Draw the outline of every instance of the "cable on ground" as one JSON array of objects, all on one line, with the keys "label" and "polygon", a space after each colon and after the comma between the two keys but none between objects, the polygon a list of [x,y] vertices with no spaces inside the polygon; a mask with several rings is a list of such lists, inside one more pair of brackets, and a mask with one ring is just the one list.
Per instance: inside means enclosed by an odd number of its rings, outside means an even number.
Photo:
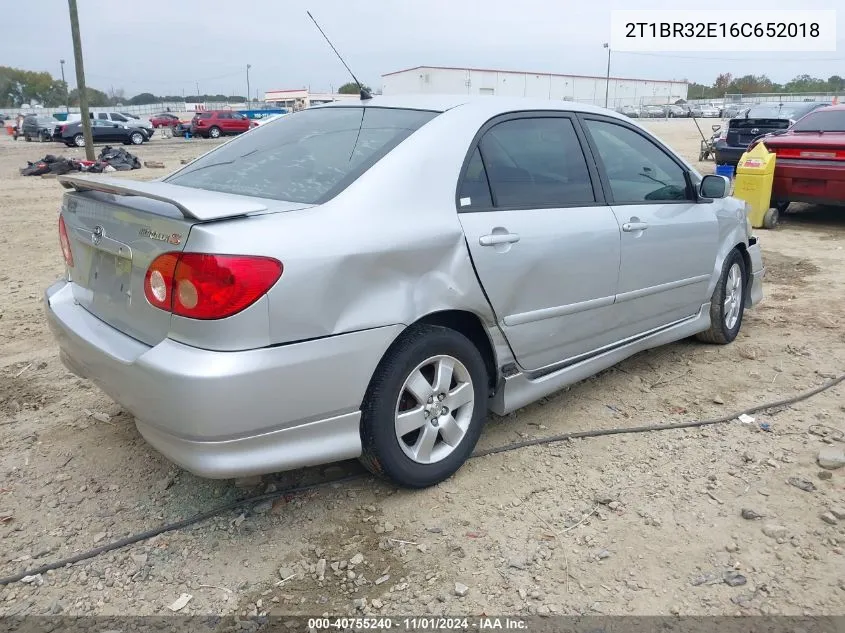
[{"label": "cable on ground", "polygon": [[[359,473],[343,477],[242,498],[190,517],[135,534],[72,556],[9,576],[0,579],[0,586],[19,581],[28,576],[33,576],[64,567],[159,535],[195,524],[242,505],[277,499],[287,495],[296,494],[367,477],[368,473]],[[511,443],[498,447],[478,450],[469,457],[474,458],[502,453],[529,447],[574,439],[699,427],[731,422],[743,414],[748,415],[762,411],[786,406],[806,400],[845,381],[845,373],[815,388],[788,398],[754,406],[744,410],[716,418],[686,422],[575,432]]]}]

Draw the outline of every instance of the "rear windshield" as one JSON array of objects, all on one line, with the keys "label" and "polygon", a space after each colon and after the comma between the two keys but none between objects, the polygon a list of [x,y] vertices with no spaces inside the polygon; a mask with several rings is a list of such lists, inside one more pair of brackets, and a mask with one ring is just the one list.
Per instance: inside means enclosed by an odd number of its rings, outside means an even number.
[{"label": "rear windshield", "polygon": [[821,109],[809,114],[793,125],[792,131],[805,131],[845,132],[845,110],[837,109]]},{"label": "rear windshield", "polygon": [[436,112],[372,107],[328,107],[311,109],[287,115],[244,134],[194,162],[191,166],[167,179],[172,184],[215,191],[318,205],[336,195],[407,137],[435,116]]},{"label": "rear windshield", "polygon": [[786,119],[796,120],[812,110],[817,105],[813,104],[802,103],[796,104],[786,103],[778,105],[774,103],[772,104],[764,104],[752,106],[747,113],[747,118],[763,118]]}]

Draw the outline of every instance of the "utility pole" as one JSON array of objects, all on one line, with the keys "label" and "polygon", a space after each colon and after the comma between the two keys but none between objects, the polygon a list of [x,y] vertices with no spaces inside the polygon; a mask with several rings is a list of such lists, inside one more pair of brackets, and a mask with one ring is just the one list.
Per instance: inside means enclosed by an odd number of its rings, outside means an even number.
[{"label": "utility pole", "polygon": [[69,94],[68,87],[67,83],[65,79],[64,69],[65,59],[60,59],[61,72],[62,80],[64,88],[64,99],[66,102],[66,111],[69,115]]},{"label": "utility pole", "polygon": [[87,160],[94,161],[95,157],[89,113],[84,71],[80,32],[76,0],[68,0],[75,64],[77,83],[79,97],[81,120]]},{"label": "utility pole", "polygon": [[609,84],[610,78],[611,56],[611,51],[609,43],[604,43],[603,47],[607,49],[608,53],[607,65],[606,82],[605,109],[608,107],[609,99]]},{"label": "utility pole", "polygon": [[246,106],[249,110],[250,108],[251,95],[250,88],[249,71],[251,67],[251,64],[246,64],[246,72],[247,92],[246,96],[247,102]]}]

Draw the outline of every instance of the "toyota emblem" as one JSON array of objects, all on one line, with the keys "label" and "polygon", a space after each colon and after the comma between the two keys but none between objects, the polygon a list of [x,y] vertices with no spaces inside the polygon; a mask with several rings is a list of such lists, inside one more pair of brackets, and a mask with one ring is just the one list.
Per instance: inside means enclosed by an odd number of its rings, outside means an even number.
[{"label": "toyota emblem", "polygon": [[91,240],[94,245],[98,245],[101,241],[104,235],[104,230],[102,226],[98,225],[93,229],[91,236]]},{"label": "toyota emblem", "polygon": [[758,134],[759,132],[759,128],[753,128],[752,130],[751,128],[751,133],[754,134]]}]

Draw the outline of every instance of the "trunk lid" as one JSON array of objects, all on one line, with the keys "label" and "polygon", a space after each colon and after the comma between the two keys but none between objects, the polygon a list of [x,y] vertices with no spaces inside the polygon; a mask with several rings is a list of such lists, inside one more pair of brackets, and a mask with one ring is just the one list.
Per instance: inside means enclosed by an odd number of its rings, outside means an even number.
[{"label": "trunk lid", "polygon": [[90,178],[82,176],[63,176],[58,179],[71,190],[64,195],[62,210],[74,263],[68,274],[76,302],[92,314],[118,330],[148,345],[154,345],[166,338],[170,329],[171,314],[149,304],[144,293],[145,275],[152,261],[162,253],[183,251],[191,229],[196,223],[240,217],[255,213],[292,210],[310,205],[271,201],[272,209],[268,209],[263,200],[188,188],[159,182],[137,182],[113,178]]},{"label": "trunk lid", "polygon": [[791,159],[825,161],[845,161],[845,132],[791,132],[774,137],[765,140],[768,149],[776,153],[779,159]]},{"label": "trunk lid", "polygon": [[740,118],[730,120],[728,125],[727,140],[728,145],[733,146],[747,146],[756,138],[765,134],[787,129],[791,124],[790,120],[786,119],[769,118],[751,119]]}]

